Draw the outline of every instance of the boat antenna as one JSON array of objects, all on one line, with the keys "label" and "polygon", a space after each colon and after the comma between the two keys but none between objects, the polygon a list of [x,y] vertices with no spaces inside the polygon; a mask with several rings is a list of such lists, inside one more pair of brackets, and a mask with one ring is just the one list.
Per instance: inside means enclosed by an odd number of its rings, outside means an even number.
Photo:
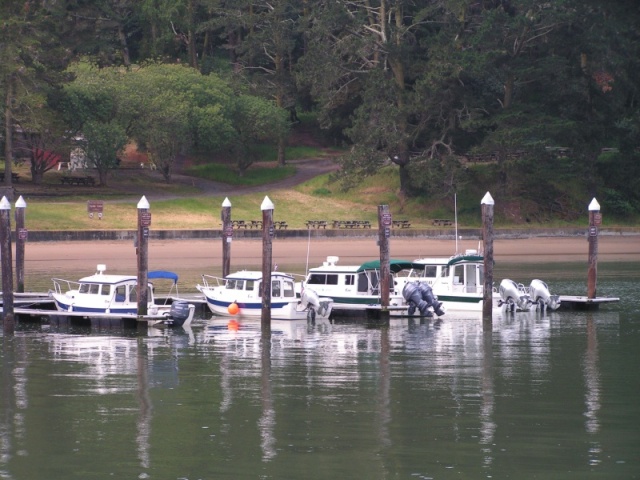
[{"label": "boat antenna", "polygon": [[457,255],[459,253],[458,244],[458,231],[457,210],[457,193],[454,193],[454,214],[455,234],[455,244],[456,246],[455,251]]},{"label": "boat antenna", "polygon": [[308,274],[309,264],[310,238],[311,238],[311,229],[312,228],[308,227],[308,238],[307,253],[306,260],[305,277],[305,279]]}]

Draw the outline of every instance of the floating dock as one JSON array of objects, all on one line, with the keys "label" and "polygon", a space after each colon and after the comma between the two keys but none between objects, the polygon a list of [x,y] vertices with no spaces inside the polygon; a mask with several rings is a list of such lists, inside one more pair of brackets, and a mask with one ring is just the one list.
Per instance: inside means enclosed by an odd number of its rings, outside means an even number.
[{"label": "floating dock", "polygon": [[586,296],[580,296],[560,295],[560,310],[593,310],[598,309],[600,305],[619,302],[621,300],[616,297],[601,297],[589,298]]}]

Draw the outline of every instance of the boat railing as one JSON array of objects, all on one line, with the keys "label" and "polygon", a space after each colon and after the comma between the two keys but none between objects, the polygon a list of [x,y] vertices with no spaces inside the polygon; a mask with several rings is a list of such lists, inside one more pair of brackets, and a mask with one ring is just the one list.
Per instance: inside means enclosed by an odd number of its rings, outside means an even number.
[{"label": "boat railing", "polygon": [[[59,278],[54,278],[52,279],[54,286],[54,292],[58,294],[63,294],[71,290],[78,290],[81,284],[78,282],[68,280]],[[63,292],[63,288],[66,284],[66,290]]]},{"label": "boat railing", "polygon": [[202,276],[203,287],[207,289],[217,287],[223,286],[225,283],[225,279],[222,277],[220,277],[204,274]]}]

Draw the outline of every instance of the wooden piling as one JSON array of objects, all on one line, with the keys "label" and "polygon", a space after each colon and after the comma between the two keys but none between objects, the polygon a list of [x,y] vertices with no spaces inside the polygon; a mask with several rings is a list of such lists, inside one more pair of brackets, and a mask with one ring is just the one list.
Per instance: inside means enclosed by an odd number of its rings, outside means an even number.
[{"label": "wooden piling", "polygon": [[149,230],[151,222],[150,204],[144,195],[137,205],[138,213],[137,238],[138,239],[137,256],[137,281],[138,289],[137,312],[138,316],[146,316],[148,313],[148,253]]},{"label": "wooden piling", "polygon": [[262,260],[262,300],[261,323],[262,335],[266,336],[270,335],[271,329],[271,285],[272,263],[272,239],[274,235],[273,217],[274,205],[266,195],[261,205],[262,215],[262,239],[263,243]]},{"label": "wooden piling", "polygon": [[25,270],[24,266],[25,258],[25,248],[27,237],[27,231],[25,227],[25,213],[27,204],[21,195],[15,203],[15,216],[16,226],[15,230],[16,246],[16,258],[15,262],[16,270],[16,292],[20,293],[24,293],[25,289]]},{"label": "wooden piling", "polygon": [[380,277],[379,284],[381,308],[381,313],[386,313],[387,318],[389,314],[388,310],[390,293],[390,263],[389,242],[392,220],[388,205],[378,205],[378,228],[379,232],[378,239],[380,254]]},{"label": "wooden piling", "polygon": [[483,306],[483,329],[487,331],[492,329],[493,307],[493,266],[494,262],[493,253],[493,229],[494,201],[489,192],[487,192],[481,201],[482,211],[483,235],[484,267]]},{"label": "wooden piling", "polygon": [[7,198],[4,195],[0,201],[0,260],[3,306],[3,330],[5,334],[13,334],[15,329],[13,290],[12,246],[11,241],[11,233],[10,210],[11,206]]},{"label": "wooden piling", "polygon": [[231,246],[233,231],[231,217],[231,203],[227,197],[222,204],[221,216],[222,226],[222,277],[225,278],[230,274],[230,266]]},{"label": "wooden piling", "polygon": [[596,299],[597,281],[598,245],[598,231],[602,219],[600,211],[600,205],[594,197],[588,208],[589,212],[588,250],[588,267],[587,290],[587,299]]}]

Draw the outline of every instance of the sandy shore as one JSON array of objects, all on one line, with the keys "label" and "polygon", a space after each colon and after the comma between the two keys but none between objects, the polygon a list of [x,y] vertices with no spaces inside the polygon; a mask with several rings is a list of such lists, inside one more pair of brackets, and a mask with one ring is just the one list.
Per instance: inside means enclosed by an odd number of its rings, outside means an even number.
[{"label": "sandy shore", "polygon": [[[136,252],[132,242],[35,242],[26,244],[25,268],[42,271],[93,269],[97,263],[106,263],[110,271],[129,271],[136,266]],[[273,261],[283,267],[289,265],[304,265],[308,259],[310,267],[319,264],[329,255],[339,256],[341,264],[352,264],[380,257],[375,238],[362,239],[313,239],[310,243],[305,240],[291,239],[274,239],[273,244]],[[588,261],[588,243],[585,237],[537,237],[524,239],[500,239],[494,241],[494,255],[496,262]],[[149,269],[203,269],[221,267],[222,240],[157,240],[149,242]],[[420,239],[391,239],[390,248],[392,258],[411,259],[427,256],[441,256],[452,255],[456,250],[456,243],[452,240]],[[598,239],[598,261],[640,261],[640,236],[603,236]],[[233,240],[231,247],[232,269],[261,265],[262,245],[260,240],[245,240]],[[458,252],[479,248],[478,242],[464,240],[458,242]]]}]

